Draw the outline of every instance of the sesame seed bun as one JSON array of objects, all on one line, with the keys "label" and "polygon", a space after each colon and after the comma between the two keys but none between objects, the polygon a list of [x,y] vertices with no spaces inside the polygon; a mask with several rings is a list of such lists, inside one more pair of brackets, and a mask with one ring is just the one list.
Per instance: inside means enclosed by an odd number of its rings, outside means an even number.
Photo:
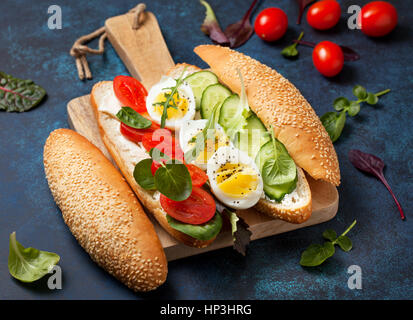
[{"label": "sesame seed bun", "polygon": [[340,184],[340,173],[338,159],[331,140],[316,113],[294,85],[276,71],[252,58],[231,49],[215,45],[201,45],[193,49],[211,68],[218,78],[234,92],[240,94],[241,89],[240,82],[236,69],[239,68],[244,78],[250,108],[261,120],[269,131],[273,125],[275,137],[283,143],[298,166],[305,170],[311,177],[329,182],[337,186]]},{"label": "sesame seed bun", "polygon": [[52,194],[63,215],[64,220],[79,243],[88,253],[92,259],[111,274],[135,291],[147,291],[155,289],[166,281],[167,271],[167,261],[162,246],[152,225],[129,186],[121,175],[105,156],[92,144],[85,138],[72,130],[64,129],[59,129],[52,132],[45,143],[44,152],[44,166],[47,180]]}]

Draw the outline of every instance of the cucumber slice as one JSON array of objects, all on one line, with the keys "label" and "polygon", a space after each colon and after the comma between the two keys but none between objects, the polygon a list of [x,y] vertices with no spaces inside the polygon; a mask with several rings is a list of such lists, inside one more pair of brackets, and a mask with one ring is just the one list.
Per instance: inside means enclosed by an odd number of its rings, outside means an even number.
[{"label": "cucumber slice", "polygon": [[222,105],[220,112],[219,121],[218,121],[221,126],[226,130],[232,126],[233,122],[233,121],[237,119],[239,115],[239,111],[240,99],[238,95],[236,94],[232,94],[232,95],[225,99],[225,100]]},{"label": "cucumber slice", "polygon": [[224,102],[225,99],[231,95],[231,91],[224,86],[218,83],[219,84],[214,84],[207,87],[203,92],[201,102],[201,117],[204,119],[208,119],[212,111],[217,104],[220,105]]},{"label": "cucumber slice", "polygon": [[247,118],[247,123],[244,129],[239,133],[234,142],[234,146],[245,152],[252,158],[255,159],[261,147],[265,144],[270,140],[270,134],[265,127],[259,118],[254,114]]},{"label": "cucumber slice", "polygon": [[183,80],[188,83],[193,91],[196,103],[196,110],[199,110],[201,105],[202,94],[205,89],[206,88],[210,85],[218,83],[218,79],[216,75],[210,71],[200,71],[192,74],[188,76]]},{"label": "cucumber slice", "polygon": [[[295,189],[297,180],[297,170],[295,164],[289,155],[284,145],[276,139],[274,140],[277,158],[274,158],[274,144],[271,140],[262,146],[257,155],[255,160],[260,170],[263,180],[265,193],[272,199],[279,201],[281,201],[286,194],[291,192]],[[276,159],[278,165],[275,171],[271,170],[273,167],[269,164]]]}]

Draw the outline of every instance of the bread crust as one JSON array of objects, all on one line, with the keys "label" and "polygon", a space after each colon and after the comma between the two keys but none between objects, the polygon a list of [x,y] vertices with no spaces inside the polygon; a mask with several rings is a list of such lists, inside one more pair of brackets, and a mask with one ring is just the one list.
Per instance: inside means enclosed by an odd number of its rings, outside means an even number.
[{"label": "bread crust", "polygon": [[283,143],[298,166],[302,168],[315,179],[321,179],[338,186],[340,182],[340,173],[338,159],[331,140],[317,115],[310,105],[295,86],[274,70],[252,58],[231,49],[215,45],[200,45],[193,50],[209,65],[218,78],[234,92],[240,94],[241,87],[236,68],[239,68],[243,76],[247,92],[250,107],[263,122],[267,129],[274,128],[275,137]]},{"label": "bread crust", "polygon": [[85,138],[72,130],[64,129],[59,129],[51,132],[44,146],[44,165],[46,177],[52,194],[62,213],[63,219],[79,243],[88,253],[95,262],[129,287],[136,291],[148,291],[156,288],[166,281],[167,273],[167,262],[164,251],[153,226],[129,186],[121,175],[99,149],[98,149]]},{"label": "bread crust", "polygon": [[[104,128],[103,119],[103,114],[98,109],[98,104],[95,98],[97,91],[100,87],[113,83],[110,81],[103,81],[94,85],[91,95],[91,102],[98,125],[102,139],[106,147],[134,192],[147,210],[151,213],[163,228],[172,236],[186,245],[199,248],[204,248],[213,242],[215,238],[205,241],[196,239],[175,229],[170,226],[166,218],[166,213],[162,208],[159,201],[153,198],[152,194],[139,186],[136,182],[133,176],[133,172],[127,166],[125,162],[122,158],[118,147],[111,137],[112,132],[106,128]],[[109,121],[118,121],[114,119],[105,119]],[[140,148],[137,144],[135,148]]]}]

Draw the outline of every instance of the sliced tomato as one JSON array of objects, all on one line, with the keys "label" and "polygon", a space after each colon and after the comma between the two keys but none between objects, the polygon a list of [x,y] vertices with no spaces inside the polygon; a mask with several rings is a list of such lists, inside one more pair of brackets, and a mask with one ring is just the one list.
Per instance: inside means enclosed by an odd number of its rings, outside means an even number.
[{"label": "sliced tomato", "polygon": [[160,202],[162,207],[167,213],[169,215],[175,219],[182,222],[195,225],[199,225],[207,222],[213,218],[215,214],[216,210],[216,205],[214,200],[212,196],[206,191],[201,188],[197,187],[193,187],[191,195],[186,200],[180,201],[174,201],[161,194],[160,198]]},{"label": "sliced tomato", "polygon": [[117,99],[121,102],[122,106],[126,106],[130,107],[139,113],[147,112],[146,105],[146,98],[148,94],[145,88],[138,80],[134,78],[129,76],[125,76],[121,75],[114,78],[113,85],[114,91]]},{"label": "sliced tomato", "polygon": [[145,149],[149,152],[153,148],[157,148],[166,155],[171,158],[183,161],[183,152],[180,147],[177,141],[170,130],[164,128],[160,128],[152,132],[148,132],[143,135],[142,139],[142,143]]},{"label": "sliced tomato", "polygon": [[146,133],[151,133],[160,128],[160,127],[157,123],[152,122],[152,126],[146,129],[138,129],[130,127],[123,123],[121,123],[120,128],[120,130],[123,136],[134,142],[141,142],[143,137]]},{"label": "sliced tomato", "polygon": [[190,174],[192,182],[192,185],[196,187],[200,187],[204,185],[208,180],[208,176],[207,175],[203,170],[196,166],[192,164],[185,164]]}]

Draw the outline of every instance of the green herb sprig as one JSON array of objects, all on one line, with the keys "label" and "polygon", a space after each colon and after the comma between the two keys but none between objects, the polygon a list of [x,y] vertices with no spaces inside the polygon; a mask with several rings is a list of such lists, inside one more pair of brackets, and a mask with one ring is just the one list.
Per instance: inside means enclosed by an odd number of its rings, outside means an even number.
[{"label": "green herb sprig", "polygon": [[334,143],[340,136],[345,125],[346,121],[346,114],[352,117],[356,116],[360,112],[361,104],[364,102],[370,105],[374,105],[378,103],[379,97],[391,91],[388,89],[384,90],[377,93],[367,92],[365,88],[360,85],[356,85],[353,89],[353,94],[359,99],[352,101],[344,97],[340,97],[334,100],[333,105],[334,109],[338,112],[328,112],[323,115],[320,119],[331,139]]},{"label": "green herb sprig", "polygon": [[335,251],[335,245],[337,244],[343,251],[347,252],[352,249],[352,243],[350,239],[346,235],[355,225],[357,221],[355,220],[341,235],[337,237],[337,233],[332,229],[328,229],[323,232],[323,237],[327,240],[323,245],[317,244],[312,244],[303,252],[301,256],[300,265],[310,267],[317,266],[321,265],[324,261],[334,255]]},{"label": "green herb sprig", "polygon": [[158,105],[163,106],[163,110],[161,118],[161,128],[164,128],[167,117],[167,112],[168,108],[178,109],[178,107],[175,102],[174,95],[177,94],[178,101],[180,98],[178,90],[179,86],[183,83],[183,77],[187,67],[185,67],[182,72],[178,79],[176,81],[176,85],[172,87],[168,87],[161,89],[164,90],[170,90],[169,92],[165,92],[165,96],[166,100],[163,102],[159,102],[153,103],[154,106]]},{"label": "green herb sprig", "polygon": [[[296,42],[284,48],[281,52],[282,55],[287,58],[297,58],[299,54],[298,50],[296,48],[298,44],[298,42]],[[304,32],[301,32],[297,40],[298,41],[299,41],[303,38],[304,34]]]},{"label": "green herb sprig", "polygon": [[129,107],[122,107],[116,115],[117,118],[123,123],[129,126],[130,127],[138,129],[145,129],[151,127],[152,123],[152,122],[141,115],[133,109]]}]

